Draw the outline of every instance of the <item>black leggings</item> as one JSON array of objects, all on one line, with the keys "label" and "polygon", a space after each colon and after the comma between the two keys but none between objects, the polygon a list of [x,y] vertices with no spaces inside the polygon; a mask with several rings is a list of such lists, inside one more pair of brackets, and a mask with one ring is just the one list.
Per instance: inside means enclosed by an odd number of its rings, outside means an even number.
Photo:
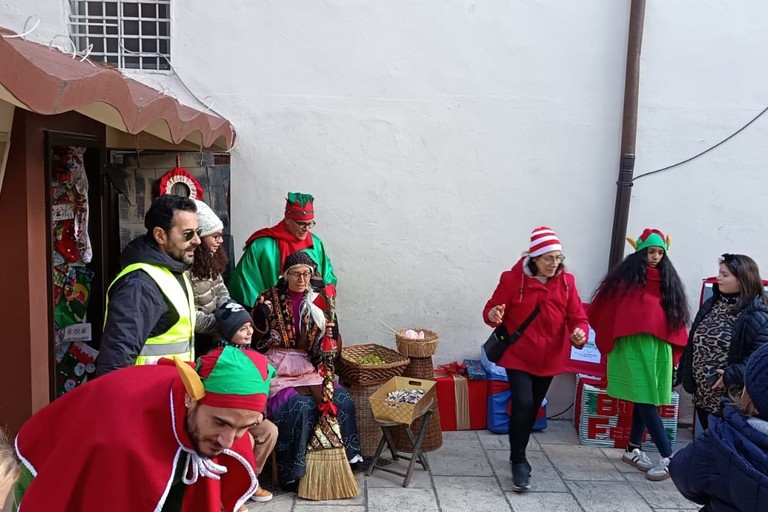
[{"label": "black leggings", "polygon": [[552,381],[553,377],[536,376],[520,370],[506,369],[511,395],[511,408],[509,428],[510,460],[513,464],[526,462],[526,450],[532,428],[535,422],[538,411]]}]

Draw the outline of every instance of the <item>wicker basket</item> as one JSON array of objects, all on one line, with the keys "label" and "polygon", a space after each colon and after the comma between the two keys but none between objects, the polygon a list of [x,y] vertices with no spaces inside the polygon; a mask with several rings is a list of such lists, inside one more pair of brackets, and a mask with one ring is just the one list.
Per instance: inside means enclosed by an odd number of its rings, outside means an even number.
[{"label": "wicker basket", "polygon": [[358,386],[341,380],[341,384],[347,388],[355,404],[355,412],[357,427],[360,439],[361,450],[363,457],[370,457],[374,455],[382,436],[382,431],[380,426],[375,420],[372,412],[369,397],[380,388],[380,385],[366,386]]},{"label": "wicker basket", "polygon": [[431,330],[423,328],[413,328],[415,332],[423,331],[425,336],[424,339],[409,339],[404,337],[406,329],[400,329],[395,335],[398,352],[409,357],[428,357],[433,355],[436,351],[438,343],[439,337],[437,333]]},{"label": "wicker basket", "polygon": [[[359,345],[344,346],[338,362],[337,372],[342,380],[356,386],[369,386],[386,382],[392,377],[401,375],[410,361],[408,357],[388,348],[375,344],[363,344]],[[384,363],[381,364],[363,364],[356,362],[360,358],[369,355],[378,355]]]}]

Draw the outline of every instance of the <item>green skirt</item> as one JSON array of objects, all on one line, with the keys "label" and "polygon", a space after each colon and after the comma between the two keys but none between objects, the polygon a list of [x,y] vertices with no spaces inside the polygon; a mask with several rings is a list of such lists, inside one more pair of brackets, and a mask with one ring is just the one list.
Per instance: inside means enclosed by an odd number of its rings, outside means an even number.
[{"label": "green skirt", "polygon": [[607,392],[610,396],[626,400],[635,403],[644,403],[656,405],[666,405],[671,403],[671,388],[673,367],[672,358],[672,348],[670,344],[649,334],[639,334],[620,338],[616,340],[613,350],[608,354],[607,363]]}]

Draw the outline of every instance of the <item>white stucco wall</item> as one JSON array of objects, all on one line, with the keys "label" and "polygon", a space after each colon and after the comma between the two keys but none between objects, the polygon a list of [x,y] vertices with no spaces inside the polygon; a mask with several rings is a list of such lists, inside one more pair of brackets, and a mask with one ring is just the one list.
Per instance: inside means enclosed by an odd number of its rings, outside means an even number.
[{"label": "white stucco wall", "polygon": [[[596,229],[583,230],[612,208],[612,188],[617,158],[628,8],[620,2],[487,3],[429,1],[373,4],[369,2],[264,2],[240,10],[212,13],[201,7],[176,13],[187,45],[175,61],[181,75],[190,77],[191,88],[217,96],[217,107],[234,122],[241,142],[233,153],[233,214],[236,238],[243,241],[254,228],[276,222],[281,215],[285,191],[298,190],[315,193],[319,235],[327,242],[340,279],[340,316],[347,342],[394,342],[378,329],[377,316],[392,326],[428,326],[441,333],[441,352],[452,358],[474,356],[486,331],[480,312],[503,270],[512,265],[527,246],[530,228],[542,224],[553,225],[564,241],[571,265],[586,294],[605,265],[595,251]],[[192,35],[202,18],[220,27],[235,19],[251,21],[222,38]],[[201,62],[217,82],[191,70]],[[237,51],[235,59],[222,58]]]},{"label": "white stucco wall", "polygon": [[[378,330],[377,317],[394,326],[427,326],[440,332],[439,360],[476,356],[487,331],[479,315],[501,272],[516,262],[532,227],[546,223],[558,231],[585,300],[606,269],[618,165],[629,0],[484,1],[440,0],[373,2],[357,0],[259,0],[225,8],[200,0],[173,3],[173,66],[196,96],[214,98],[214,108],[235,124],[239,143],[232,153],[233,228],[238,248],[253,230],[279,221],[286,191],[310,192],[316,196],[317,232],[327,243],[340,280],[339,310],[347,343],[377,342],[394,347],[394,339]],[[683,160],[728,136],[767,106],[768,3],[758,0],[650,0],[647,5],[643,46],[636,175]],[[671,257],[686,283],[694,312],[701,278],[716,273],[716,256],[725,251],[750,254],[768,271],[764,233],[768,115],[722,147],[686,165],[639,180],[633,190],[628,234],[635,236],[646,226],[658,226],[673,235]],[[44,20],[32,39],[47,40],[66,29],[60,0],[5,0],[0,7],[0,24],[19,30],[30,13]]]}]

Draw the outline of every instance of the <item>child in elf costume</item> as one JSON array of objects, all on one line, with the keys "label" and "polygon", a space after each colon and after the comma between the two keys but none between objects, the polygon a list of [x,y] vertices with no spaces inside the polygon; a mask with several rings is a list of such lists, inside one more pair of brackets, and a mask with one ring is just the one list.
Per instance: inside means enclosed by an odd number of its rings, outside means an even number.
[{"label": "child in elf costume", "polygon": [[[683,285],[667,254],[670,239],[657,229],[645,229],[637,240],[627,239],[636,250],[608,272],[596,291],[588,313],[590,323],[595,331],[597,348],[607,357],[607,392],[610,396],[634,403],[630,439],[622,460],[645,472],[647,479],[657,481],[669,478],[668,466],[673,453],[656,406],[671,403],[673,365],[677,363],[687,342],[686,326],[689,320],[689,311]],[[662,457],[657,465],[653,464],[640,447],[646,427]]]}]

